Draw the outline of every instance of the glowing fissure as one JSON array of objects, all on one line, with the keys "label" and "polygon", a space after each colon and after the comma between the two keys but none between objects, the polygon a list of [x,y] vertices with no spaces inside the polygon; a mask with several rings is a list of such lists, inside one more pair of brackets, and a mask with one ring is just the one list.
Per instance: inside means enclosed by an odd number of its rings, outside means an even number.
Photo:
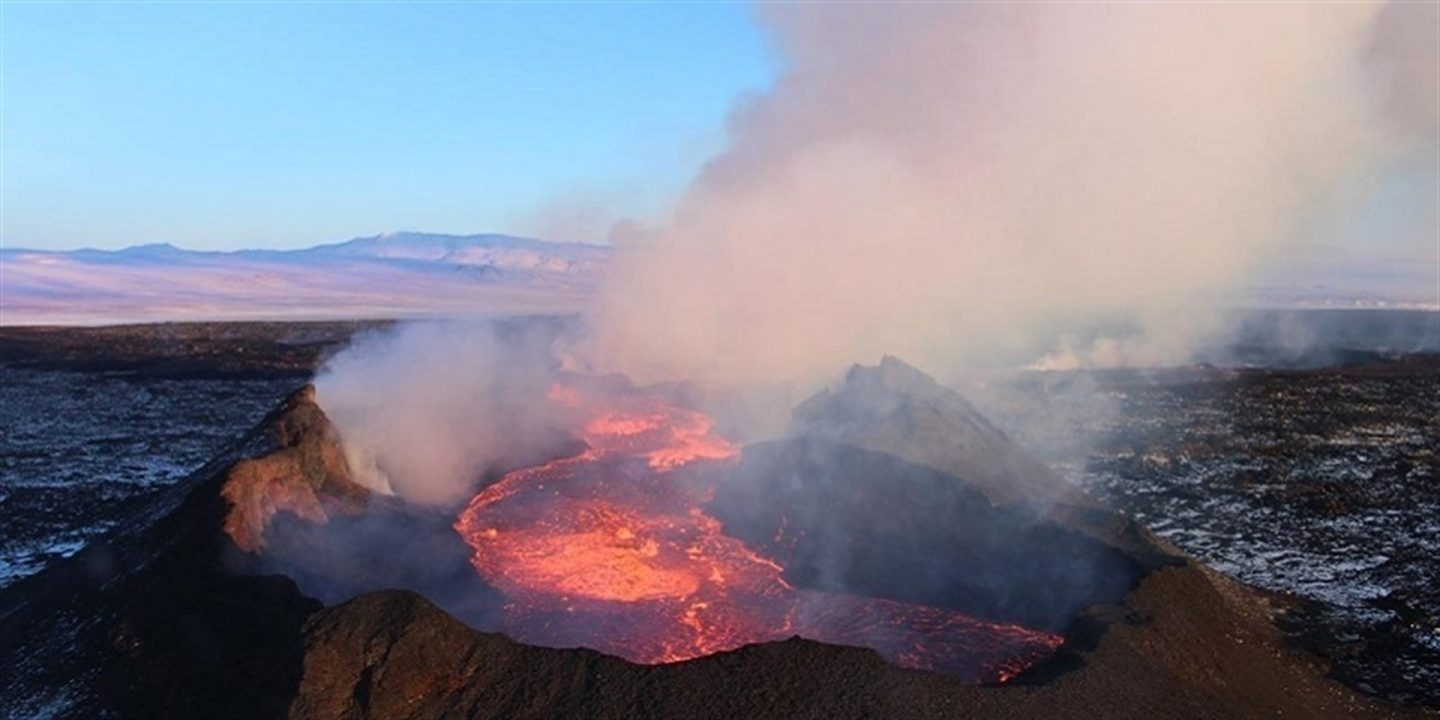
[{"label": "glowing fissure", "polygon": [[642,663],[674,662],[795,635],[821,641],[874,648],[892,662],[980,681],[1003,681],[1051,653],[1062,642],[1058,635],[1016,626],[984,622],[950,610],[879,599],[827,594],[793,588],[782,578],[783,566],[722,532],[722,523],[702,510],[714,487],[672,471],[692,464],[733,462],[740,450],[714,432],[709,417],[640,392],[603,400],[603,408],[575,388],[556,386],[549,400],[576,413],[587,449],[577,455],[509,473],[474,497],[457,521],[456,528],[474,550],[472,563],[483,578],[506,594],[503,631],[522,642],[556,647],[585,646]]}]

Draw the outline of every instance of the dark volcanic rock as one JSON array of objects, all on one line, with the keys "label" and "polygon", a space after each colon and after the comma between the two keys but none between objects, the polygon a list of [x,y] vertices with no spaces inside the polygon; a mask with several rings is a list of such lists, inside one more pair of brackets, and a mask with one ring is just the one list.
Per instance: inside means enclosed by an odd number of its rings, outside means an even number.
[{"label": "dark volcanic rock", "polygon": [[1118,601],[1143,574],[1164,563],[1157,556],[1132,556],[1046,517],[1040,508],[1020,505],[992,506],[983,493],[959,478],[885,454],[815,439],[806,439],[747,446],[739,466],[719,483],[709,511],[725,523],[725,531],[785,565],[787,580],[800,587],[951,608],[989,620],[1062,631],[1085,606]]},{"label": "dark volcanic rock", "polygon": [[993,425],[957,393],[899,359],[886,356],[877,367],[853,366],[841,387],[823,391],[795,408],[794,431],[800,436],[828,440],[892,455],[961,479],[972,495],[976,490],[998,506],[1025,506],[1024,512],[1043,514],[1047,519],[1121,550],[1149,568],[1167,562],[1166,553],[1158,552],[1153,536],[1130,520],[1087,498],[1080,490],[1040,463]]},{"label": "dark volcanic rock", "polygon": [[266,429],[283,427],[312,404],[304,394],[295,397],[251,434],[187,480],[156,497],[114,533],[76,555],[0,592],[0,702],[0,716],[159,717],[188,713],[213,717],[261,717],[282,714],[299,680],[302,654],[298,632],[305,618],[320,608],[319,603],[302,595],[288,577],[249,574],[255,560],[235,546],[223,529],[232,509],[221,493],[227,469],[243,456],[260,456],[279,449]]},{"label": "dark volcanic rock", "polygon": [[1069,672],[1053,667],[1010,685],[984,687],[962,684],[934,674],[895,668],[871,650],[830,646],[799,639],[753,646],[673,665],[641,667],[591,651],[533,648],[465,627],[414,593],[375,592],[313,615],[304,630],[305,670],[290,715],[301,718],[462,718],[567,717],[622,718],[956,718],[1244,718],[1275,717],[1334,718],[1402,716],[1321,677],[1313,658],[1280,648],[1262,607],[1241,589],[1189,564],[1154,572],[1121,605],[1096,610],[1076,633],[1093,647],[1071,649]]},{"label": "dark volcanic rock", "polygon": [[265,546],[264,531],[277,513],[287,512],[312,523],[326,523],[330,517],[326,507],[356,513],[363,509],[369,498],[368,490],[352,481],[337,433],[315,402],[313,386],[306,386],[288,401],[286,411],[276,418],[273,428],[278,448],[262,457],[240,460],[228,470],[220,493],[230,506],[222,529],[239,548],[254,553]]},{"label": "dark volcanic rock", "polygon": [[962,478],[997,503],[1055,501],[1083,502],[1082,494],[1012,442],[957,393],[900,360],[886,356],[877,367],[853,366],[840,388],[826,390],[799,405],[794,412],[794,431],[803,436],[824,438],[875,451],[890,453]]},{"label": "dark volcanic rock", "polygon": [[[417,594],[400,591],[370,592],[328,609],[305,595],[288,577],[264,574],[267,560],[236,543],[271,552],[300,527],[313,527],[312,497],[330,524],[349,522],[343,510],[362,497],[326,458],[330,429],[309,395],[301,392],[241,443],[138,515],[126,530],[0,593],[0,715],[86,717],[701,717],[1085,718],[1386,717],[1398,714],[1327,679],[1313,657],[1283,648],[1263,601],[1243,587],[1177,555],[1160,564],[1166,549],[1149,545],[1145,556],[1126,549],[1146,539],[1091,508],[1084,534],[1120,533],[1096,553],[1131,568],[1135,588],[1113,603],[1096,594],[1067,627],[1067,643],[1058,656],[1007,685],[982,687],[888,665],[873,651],[794,640],[753,646],[669,666],[639,666],[587,650],[534,648],[471,629]],[[269,458],[262,473],[235,469],[239,457]],[[957,489],[962,512],[982,506]],[[924,482],[964,482],[948,475]],[[1063,531],[1068,518],[1047,519]],[[373,497],[366,515],[385,503]],[[304,503],[271,502],[297,495]]]},{"label": "dark volcanic rock", "polygon": [[0,327],[0,361],[19,367],[122,373],[139,377],[194,378],[237,378],[308,377],[326,354],[357,333],[386,327],[389,321],[334,321],[326,322],[214,322],[164,323],[91,327]]}]

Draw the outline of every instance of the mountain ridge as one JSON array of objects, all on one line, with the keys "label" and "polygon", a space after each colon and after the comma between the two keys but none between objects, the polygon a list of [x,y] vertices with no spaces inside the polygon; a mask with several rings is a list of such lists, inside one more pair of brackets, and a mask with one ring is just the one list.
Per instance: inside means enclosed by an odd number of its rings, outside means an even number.
[{"label": "mountain ridge", "polygon": [[87,246],[60,250],[25,247],[0,247],[0,255],[77,255],[116,256],[146,254],[176,253],[213,256],[270,256],[325,252],[353,252],[355,248],[366,248],[385,243],[435,243],[439,242],[501,245],[509,247],[537,250],[548,249],[570,249],[608,253],[611,247],[605,245],[576,242],[555,242],[536,238],[498,233],[458,234],[403,230],[383,232],[367,236],[359,236],[346,240],[293,248],[239,248],[224,250],[214,250],[185,248],[168,241],[147,242],[118,248],[99,248]]},{"label": "mountain ridge", "polygon": [[0,247],[0,270],[5,278],[0,290],[0,324],[90,324],[135,321],[258,319],[326,319],[496,313],[541,314],[574,312],[593,295],[611,251],[608,246],[547,241],[501,234],[456,235],[402,231],[295,249],[188,250],[169,243],[153,243],[112,250],[89,248],[56,251]]}]

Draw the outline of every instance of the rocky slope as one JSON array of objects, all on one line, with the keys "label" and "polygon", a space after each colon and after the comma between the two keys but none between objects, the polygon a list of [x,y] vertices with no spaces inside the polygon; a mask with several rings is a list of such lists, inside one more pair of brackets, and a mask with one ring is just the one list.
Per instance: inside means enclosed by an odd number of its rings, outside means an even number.
[{"label": "rocky slope", "polygon": [[1084,502],[1081,493],[1023,451],[958,394],[896,358],[887,356],[875,367],[854,366],[840,387],[826,390],[799,405],[794,412],[794,429],[801,435],[825,438],[867,449],[889,453],[966,479],[994,502]]}]

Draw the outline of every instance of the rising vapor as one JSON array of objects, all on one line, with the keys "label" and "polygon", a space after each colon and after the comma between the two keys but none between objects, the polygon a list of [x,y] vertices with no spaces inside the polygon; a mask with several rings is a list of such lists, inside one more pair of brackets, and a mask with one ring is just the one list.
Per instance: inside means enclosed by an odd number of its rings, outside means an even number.
[{"label": "rising vapor", "polygon": [[[949,379],[984,363],[1037,363],[1039,367],[1184,362],[1195,344],[1221,326],[1217,295],[1244,283],[1257,270],[1300,252],[1308,231],[1364,197],[1385,171],[1410,164],[1434,178],[1436,141],[1436,5],[1349,3],[957,3],[949,4],[764,4],[758,10],[785,64],[774,88],[741,104],[731,117],[729,146],[709,162],[661,228],[617,223],[616,250],[586,338],[563,349],[499,340],[483,326],[425,326],[401,330],[344,351],[316,378],[320,400],[341,431],[352,467],[367,485],[421,502],[452,503],[466,495],[478,473],[548,422],[524,409],[542,406],[546,373],[563,356],[568,368],[623,372],[641,383],[667,380],[763,391],[722,393],[734,407],[713,408],[731,437],[766,436],[782,427],[790,405],[847,365],[895,354]],[[1434,198],[1413,215],[1435,227]]]},{"label": "rising vapor", "polygon": [[[1434,94],[1434,7],[1351,3],[953,4],[763,4],[759,15],[773,35],[786,70],[773,89],[741,105],[731,119],[729,148],[710,161],[666,223],[621,246],[596,324],[598,364],[645,379],[695,378],[725,382],[823,379],[845,363],[894,353],[947,375],[964,362],[1049,349],[1074,362],[1159,362],[1183,360],[1193,341],[1216,325],[1213,297],[1302,248],[1306,228],[1361,197],[1387,167],[1433,143],[1435,124],[1413,114],[1435,107],[1408,95],[1423,75],[1414,92]],[[1067,339],[1058,329],[1102,325],[1125,327],[1125,335]],[[1410,37],[1400,53],[1382,32]]]},{"label": "rising vapor", "polygon": [[326,363],[315,377],[317,399],[342,436],[347,463],[355,480],[366,487],[422,504],[447,505],[470,495],[476,478],[509,462],[521,462],[552,438],[545,397],[553,368],[549,347],[553,340],[549,327],[509,328],[484,321],[433,321],[408,324],[362,337]]}]

